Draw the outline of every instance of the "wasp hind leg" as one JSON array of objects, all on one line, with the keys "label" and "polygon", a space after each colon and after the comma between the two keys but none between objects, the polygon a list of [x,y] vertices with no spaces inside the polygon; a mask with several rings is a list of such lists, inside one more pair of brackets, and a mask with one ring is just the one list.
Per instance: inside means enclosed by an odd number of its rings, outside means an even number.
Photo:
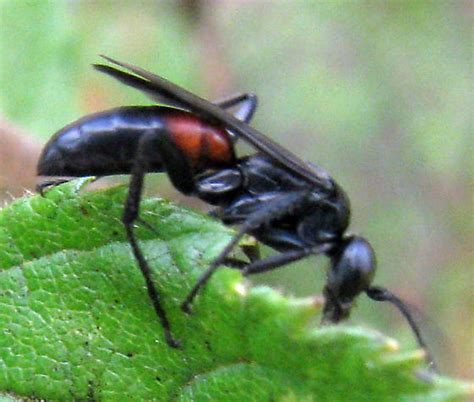
[{"label": "wasp hind leg", "polygon": [[68,183],[69,182],[74,179],[64,179],[56,178],[58,179],[53,179],[44,181],[36,185],[36,192],[40,194],[43,198],[45,196],[46,192],[62,184]]},{"label": "wasp hind leg", "polygon": [[[76,179],[75,177],[73,178],[57,178],[49,180],[42,181],[42,182],[37,184],[36,187],[36,192],[40,194],[40,196],[44,197],[47,192],[58,186],[72,181]],[[90,184],[95,182],[100,179],[101,179],[102,176],[94,176],[96,177],[91,177],[91,181],[88,183]]]},{"label": "wasp hind leg", "polygon": [[169,346],[176,348],[180,347],[180,342],[172,336],[170,324],[165,311],[162,305],[161,298],[153,282],[151,269],[140,248],[134,230],[134,222],[139,221],[156,232],[154,228],[139,217],[139,208],[143,189],[144,177],[148,170],[149,164],[154,158],[153,152],[158,152],[165,168],[175,186],[184,193],[190,193],[194,188],[194,177],[186,159],[170,141],[168,132],[164,129],[145,133],[141,139],[138,146],[135,160],[132,169],[128,195],[125,202],[124,214],[122,219],[132,251],[144,278],[149,296],[164,331],[165,339]]},{"label": "wasp hind leg", "polygon": [[256,95],[252,93],[243,93],[235,95],[213,102],[215,104],[223,109],[227,109],[232,108],[239,105],[238,109],[232,113],[236,118],[246,123],[250,122],[256,110],[258,103],[258,99]]}]

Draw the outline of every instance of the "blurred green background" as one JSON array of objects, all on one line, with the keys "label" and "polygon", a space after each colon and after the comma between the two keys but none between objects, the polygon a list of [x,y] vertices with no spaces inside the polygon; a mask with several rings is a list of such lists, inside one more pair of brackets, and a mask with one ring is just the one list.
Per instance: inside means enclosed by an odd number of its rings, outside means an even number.
[{"label": "blurred green background", "polygon": [[[418,308],[423,329],[444,373],[465,378],[474,378],[473,220],[472,77],[473,68],[472,3],[465,1],[372,2],[259,1],[36,1],[0,0],[0,114],[44,143],[59,128],[87,113],[121,105],[151,103],[137,92],[119,85],[89,68],[101,53],[142,66],[211,99],[242,90],[258,93],[261,105],[252,124],[302,157],[326,168],[350,194],[353,211],[352,230],[369,238],[378,254],[379,270],[376,282],[386,286]],[[252,279],[297,295],[319,294],[324,281],[325,258],[313,258],[280,271]],[[402,318],[389,306],[380,305],[361,297],[351,322],[377,328],[401,341],[404,347],[414,347],[413,337]],[[169,184],[164,174],[150,180],[149,192],[197,206],[195,200],[184,200]],[[2,192],[15,192],[16,188],[0,187]],[[4,169],[0,177],[14,174]]]}]

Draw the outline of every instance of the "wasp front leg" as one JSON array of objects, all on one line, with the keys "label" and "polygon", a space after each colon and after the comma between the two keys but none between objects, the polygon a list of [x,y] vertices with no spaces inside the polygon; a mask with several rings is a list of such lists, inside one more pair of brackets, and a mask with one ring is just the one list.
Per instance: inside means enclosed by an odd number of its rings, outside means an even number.
[{"label": "wasp front leg", "polygon": [[238,232],[210,265],[206,271],[200,277],[182,304],[181,309],[187,313],[191,313],[191,304],[201,288],[205,285],[218,267],[224,262],[228,255],[243,237],[245,235],[265,224],[282,217],[297,205],[304,201],[308,195],[308,191],[301,191],[284,193],[274,199],[247,217],[240,227]]}]

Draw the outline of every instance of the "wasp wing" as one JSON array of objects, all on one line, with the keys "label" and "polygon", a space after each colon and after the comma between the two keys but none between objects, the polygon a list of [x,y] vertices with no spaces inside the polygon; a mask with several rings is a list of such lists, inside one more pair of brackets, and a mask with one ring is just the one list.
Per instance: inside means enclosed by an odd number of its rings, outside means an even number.
[{"label": "wasp wing", "polygon": [[267,155],[311,183],[324,188],[330,188],[331,184],[326,177],[322,177],[317,174],[303,161],[291,152],[250,126],[242,122],[216,105],[182,88],[159,76],[133,65],[115,60],[106,56],[101,56],[109,62],[132,72],[135,76],[128,73],[106,65],[93,65],[96,69],[111,76],[124,84],[140,90],[148,95],[154,100],[189,110],[207,119],[218,122],[263,153]]},{"label": "wasp wing", "polygon": [[128,86],[130,86],[143,92],[153,100],[160,104],[178,107],[179,108],[183,108],[182,102],[173,101],[157,90],[155,85],[149,81],[134,75],[128,74],[109,66],[105,65],[95,64],[94,68],[116,79],[120,82]]}]

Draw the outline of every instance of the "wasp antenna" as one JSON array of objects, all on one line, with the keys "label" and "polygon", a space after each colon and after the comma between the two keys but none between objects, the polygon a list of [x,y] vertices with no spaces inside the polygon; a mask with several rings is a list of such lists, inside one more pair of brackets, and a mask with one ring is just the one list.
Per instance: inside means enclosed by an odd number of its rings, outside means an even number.
[{"label": "wasp antenna", "polygon": [[367,289],[366,293],[369,298],[375,301],[388,302],[395,306],[405,318],[414,334],[420,347],[425,351],[427,361],[433,371],[438,372],[437,366],[429,349],[413,316],[406,303],[387,289],[380,287],[374,286]]}]

